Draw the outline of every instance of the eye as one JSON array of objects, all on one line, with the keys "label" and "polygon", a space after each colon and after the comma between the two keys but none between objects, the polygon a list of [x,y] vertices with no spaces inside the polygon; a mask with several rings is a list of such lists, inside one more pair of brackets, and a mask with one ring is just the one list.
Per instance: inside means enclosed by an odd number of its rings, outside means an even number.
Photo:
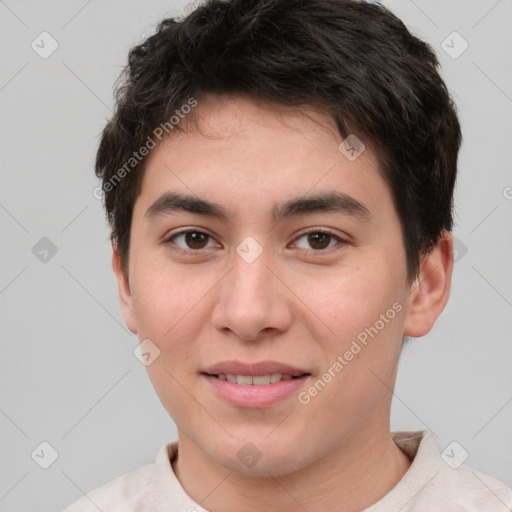
[{"label": "eye", "polygon": [[[181,253],[185,253],[200,252],[201,250],[219,246],[210,234],[196,229],[188,229],[174,233],[165,240],[164,243],[170,245],[172,250]],[[343,245],[347,242],[338,236],[326,231],[317,230],[304,233],[297,238],[293,244],[295,246],[302,250],[317,252],[322,252],[339,245]]]},{"label": "eye", "polygon": [[174,234],[166,239],[164,243],[170,243],[178,247],[172,249],[178,252],[192,252],[213,247],[217,244],[209,245],[207,244],[214,241],[210,234],[194,229],[189,229],[187,230],[183,230]]},{"label": "eye", "polygon": [[[323,251],[331,248],[336,245],[336,241],[342,245],[345,241],[338,236],[325,231],[310,231],[299,236],[293,244],[297,246],[301,249],[310,250],[312,249],[316,252]],[[299,242],[302,238],[306,242],[301,244]]]}]

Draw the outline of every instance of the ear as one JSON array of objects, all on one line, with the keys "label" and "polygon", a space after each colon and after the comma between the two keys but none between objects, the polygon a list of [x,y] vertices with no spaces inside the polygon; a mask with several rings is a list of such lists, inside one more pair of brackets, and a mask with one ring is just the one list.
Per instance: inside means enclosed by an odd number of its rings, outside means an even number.
[{"label": "ear", "polygon": [[133,299],[130,288],[129,278],[122,267],[120,254],[115,245],[112,244],[113,253],[112,258],[112,267],[117,280],[119,297],[121,309],[127,325],[131,332],[137,335],[137,324],[134,309]]},{"label": "ear", "polygon": [[404,326],[404,336],[421,337],[428,333],[432,328],[437,318],[443,310],[449,298],[453,265],[453,240],[451,234],[444,230],[438,242],[431,252],[423,257],[421,261],[419,275],[411,286],[409,300],[409,306]]}]

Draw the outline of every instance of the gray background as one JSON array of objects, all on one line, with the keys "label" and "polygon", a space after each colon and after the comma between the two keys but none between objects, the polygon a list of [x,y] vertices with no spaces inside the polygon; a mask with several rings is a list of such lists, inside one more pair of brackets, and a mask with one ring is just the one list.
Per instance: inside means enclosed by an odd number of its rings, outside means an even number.
[{"label": "gray background", "polygon": [[[125,472],[152,461],[163,443],[176,439],[176,429],[153,390],[143,365],[132,355],[138,339],[124,327],[110,262],[110,248],[101,203],[92,194],[97,184],[92,168],[99,134],[112,106],[112,87],[132,45],[150,34],[161,16],[186,12],[186,2],[155,0],[141,2],[0,0],[1,75],[0,80],[1,156],[0,220],[2,237],[2,258],[0,268],[1,345],[0,375],[0,510],[48,511],[60,510],[89,490]],[[512,123],[511,33],[512,1],[417,1],[386,2],[414,32],[429,41],[439,53],[443,75],[457,102],[464,135],[456,197],[456,229],[458,249],[450,301],[430,335],[413,341],[403,353],[392,413],[392,429],[431,429],[441,450],[455,440],[470,454],[467,463],[512,485],[512,313],[511,161]],[[43,30],[49,32],[60,47],[44,60],[30,46]],[[441,45],[445,39],[451,53],[460,52],[462,41],[451,33],[456,30],[470,45],[457,59],[447,54]],[[37,465],[50,462],[51,450],[39,444],[46,440],[58,453],[58,459],[46,470]],[[57,247],[57,253],[44,255],[45,236]]]}]

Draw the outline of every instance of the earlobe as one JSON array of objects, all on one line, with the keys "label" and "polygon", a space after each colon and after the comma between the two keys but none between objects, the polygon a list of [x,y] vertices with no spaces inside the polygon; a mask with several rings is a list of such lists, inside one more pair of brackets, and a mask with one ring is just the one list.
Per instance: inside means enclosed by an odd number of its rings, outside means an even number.
[{"label": "earlobe", "polygon": [[453,241],[450,232],[444,231],[435,247],[426,255],[422,258],[419,275],[410,288],[409,305],[404,326],[404,336],[417,337],[423,336],[431,330],[437,318],[443,310],[449,298],[453,265]]},{"label": "earlobe", "polygon": [[134,309],[133,298],[130,287],[129,279],[121,263],[121,258],[119,252],[114,244],[112,244],[113,253],[112,256],[112,267],[117,280],[119,297],[121,309],[127,325],[131,332],[137,335],[137,324]]}]

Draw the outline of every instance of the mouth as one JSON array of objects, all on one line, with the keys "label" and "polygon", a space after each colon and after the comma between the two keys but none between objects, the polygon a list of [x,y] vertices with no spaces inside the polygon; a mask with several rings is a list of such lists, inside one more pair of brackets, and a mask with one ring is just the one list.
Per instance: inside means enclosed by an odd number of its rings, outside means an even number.
[{"label": "mouth", "polygon": [[228,360],[213,365],[203,369],[200,373],[201,377],[205,380],[208,386],[208,393],[212,393],[215,398],[236,407],[243,408],[267,408],[297,394],[306,384],[313,375],[305,369],[276,361],[247,362],[239,360]]},{"label": "mouth", "polygon": [[313,374],[284,365],[279,365],[268,363],[263,363],[255,365],[241,365],[237,363],[223,363],[222,368],[210,369],[199,374],[206,381],[208,388],[208,393],[212,393],[214,397],[231,406],[247,409],[268,408],[281,402],[288,398],[296,397],[302,388],[306,386]]}]

